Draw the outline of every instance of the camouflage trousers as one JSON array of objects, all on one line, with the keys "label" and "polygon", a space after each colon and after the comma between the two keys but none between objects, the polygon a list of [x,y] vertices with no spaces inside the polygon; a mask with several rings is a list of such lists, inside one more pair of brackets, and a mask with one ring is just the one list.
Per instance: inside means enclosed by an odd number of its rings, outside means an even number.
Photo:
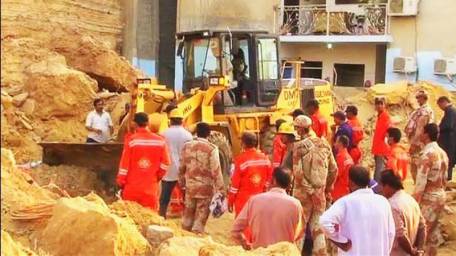
[{"label": "camouflage trousers", "polygon": [[445,202],[445,196],[444,194],[441,196],[429,196],[423,195],[423,198],[420,203],[421,210],[424,218],[426,222],[426,228],[427,238],[425,244],[425,249],[426,255],[437,255],[437,247],[443,242],[443,238],[440,230],[438,221],[442,212],[444,208]]},{"label": "camouflage trousers", "polygon": [[303,212],[304,226],[310,225],[309,226],[313,243],[312,256],[327,256],[326,242],[324,234],[319,224],[319,219],[325,210],[326,204],[326,200],[325,196],[324,191],[317,191],[312,195],[305,193],[295,193],[296,198],[300,200],[303,208]]},{"label": "camouflage trousers", "polygon": [[204,233],[206,223],[208,219],[210,212],[209,208],[211,201],[211,197],[207,198],[193,198],[188,195],[185,195],[185,208],[183,213],[182,224],[183,229],[197,233]]},{"label": "camouflage trousers", "polygon": [[[416,152],[411,152],[410,155],[410,171],[415,185],[416,183],[416,179],[418,167],[419,160],[420,156],[420,152],[418,151]],[[404,179],[406,178],[405,176]]]}]

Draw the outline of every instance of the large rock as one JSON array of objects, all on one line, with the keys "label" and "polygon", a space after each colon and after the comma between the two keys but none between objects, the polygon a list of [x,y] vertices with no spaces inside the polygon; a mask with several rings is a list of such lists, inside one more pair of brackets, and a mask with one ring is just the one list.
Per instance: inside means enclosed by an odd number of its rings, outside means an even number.
[{"label": "large rock", "polygon": [[59,118],[78,117],[85,116],[92,106],[92,101],[95,97],[95,91],[97,87],[96,81],[80,71],[74,70],[67,67],[64,57],[60,56],[55,56],[29,66],[27,70],[28,77],[25,88],[30,92],[30,97],[36,101],[37,105],[34,113],[35,117],[45,120],[55,117]]},{"label": "large rock", "polygon": [[151,251],[147,241],[140,233],[132,222],[127,218],[122,218],[110,213],[109,209],[101,198],[91,193],[88,197],[64,198],[60,199],[54,208],[53,214],[42,233],[39,246],[52,255],[125,255],[146,255]]},{"label": "large rock", "polygon": [[82,35],[76,32],[72,35],[61,35],[57,34],[53,49],[66,57],[68,64],[72,67],[86,73],[98,81],[99,87],[111,91],[120,92],[124,92],[128,90],[133,89],[136,82],[137,72],[129,62],[124,58],[120,56],[106,45],[89,36]]}]

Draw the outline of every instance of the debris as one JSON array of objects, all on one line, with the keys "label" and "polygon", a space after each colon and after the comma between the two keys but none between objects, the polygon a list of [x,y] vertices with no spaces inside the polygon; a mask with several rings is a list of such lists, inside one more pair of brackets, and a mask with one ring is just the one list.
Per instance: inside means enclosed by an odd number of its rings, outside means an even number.
[{"label": "debris", "polygon": [[174,237],[164,242],[159,249],[157,255],[162,256],[177,256],[181,255],[196,256],[221,256],[226,255],[249,256],[281,255],[286,256],[296,256],[301,255],[296,245],[286,242],[281,242],[266,248],[260,248],[250,251],[245,251],[239,246],[228,246],[214,242],[210,237],[203,238],[197,237]]},{"label": "debris", "polygon": [[158,247],[161,243],[170,238],[174,236],[174,232],[171,228],[155,225],[151,225],[147,227],[146,236],[146,238],[153,247]]},{"label": "debris", "polygon": [[29,249],[24,247],[24,246],[17,242],[13,240],[9,233],[3,230],[1,232],[1,255],[7,256],[11,255],[18,256],[35,256],[36,254]]},{"label": "debris", "polygon": [[9,94],[11,96],[15,96],[20,94],[23,93],[23,86],[21,85],[15,85],[17,86],[13,86],[4,88],[5,92]]},{"label": "debris", "polygon": [[36,101],[32,99],[26,99],[21,108],[21,109],[24,113],[28,115],[32,115],[34,113],[36,104]]},{"label": "debris", "polygon": [[23,106],[22,105],[25,101],[29,95],[27,92],[23,92],[25,93],[21,93],[13,97],[13,105],[17,107]]}]

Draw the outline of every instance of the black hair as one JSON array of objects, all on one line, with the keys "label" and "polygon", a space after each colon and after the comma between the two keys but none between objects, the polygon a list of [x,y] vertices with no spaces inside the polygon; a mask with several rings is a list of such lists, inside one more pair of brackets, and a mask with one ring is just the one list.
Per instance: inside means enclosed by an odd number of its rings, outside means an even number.
[{"label": "black hair", "polygon": [[349,179],[358,186],[362,188],[368,187],[370,179],[368,170],[365,167],[361,166],[352,166],[349,170]]},{"label": "black hair", "polygon": [[183,119],[179,118],[170,118],[170,124],[173,125],[182,125],[183,123]]},{"label": "black hair", "polygon": [[96,98],[93,102],[93,106],[96,106],[99,102],[103,102],[104,100],[101,98]]},{"label": "black hair", "polygon": [[295,135],[291,134],[284,134],[288,139],[290,141],[295,141],[296,138]]},{"label": "black hair", "polygon": [[402,135],[400,129],[393,127],[389,128],[387,130],[388,137],[394,138],[393,139],[393,140],[396,144],[397,143],[401,140]]},{"label": "black hair", "polygon": [[287,122],[283,119],[279,119],[275,121],[275,125],[277,132],[281,124]]},{"label": "black hair", "polygon": [[208,124],[204,122],[201,122],[197,124],[196,128],[196,132],[197,136],[201,138],[205,138],[209,137],[211,130],[209,124]]},{"label": "black hair", "polygon": [[334,117],[341,120],[342,121],[346,121],[346,117],[345,113],[341,111],[338,111],[334,113],[333,116]]},{"label": "black hair", "polygon": [[346,135],[342,135],[337,137],[337,141],[345,148],[347,148],[349,145],[349,139]]},{"label": "black hair", "polygon": [[280,167],[275,167],[273,173],[273,177],[277,185],[284,189],[288,188],[290,186],[291,180],[291,176],[289,171]]},{"label": "black hair", "polygon": [[306,105],[306,108],[311,107],[313,107],[317,109],[319,108],[319,104],[318,100],[314,99],[312,99],[308,101]]},{"label": "black hair", "polygon": [[147,114],[143,112],[139,112],[134,115],[134,121],[139,127],[143,127],[147,126],[149,119]]},{"label": "black hair", "polygon": [[431,141],[437,141],[439,133],[439,129],[436,123],[430,123],[424,126],[424,133],[428,135]]},{"label": "black hair", "polygon": [[357,107],[353,105],[349,105],[348,107],[347,105],[345,112],[347,113],[351,113],[356,116],[358,115],[358,111]]},{"label": "black hair", "polygon": [[451,103],[450,99],[446,96],[442,96],[438,98],[437,102],[439,103],[444,102]]},{"label": "black hair", "polygon": [[382,186],[383,186],[387,185],[396,190],[404,189],[401,179],[398,175],[395,174],[393,170],[389,169],[385,169],[381,174],[380,183],[381,181]]},{"label": "black hair", "polygon": [[292,113],[292,116],[294,120],[297,116],[301,115],[305,115],[305,112],[301,109],[297,108],[299,109],[295,109]]},{"label": "black hair", "polygon": [[243,144],[249,148],[252,148],[257,147],[258,143],[258,139],[256,134],[254,133],[248,132],[244,132],[241,137],[241,140]]}]

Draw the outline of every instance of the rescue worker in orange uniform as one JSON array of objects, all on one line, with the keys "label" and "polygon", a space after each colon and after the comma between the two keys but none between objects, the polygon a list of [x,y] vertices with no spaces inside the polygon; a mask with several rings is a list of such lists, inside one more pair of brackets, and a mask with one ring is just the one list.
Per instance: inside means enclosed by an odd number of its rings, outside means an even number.
[{"label": "rescue worker in orange uniform", "polygon": [[134,121],[137,127],[136,132],[129,137],[125,142],[120,162],[119,171],[117,177],[117,183],[122,190],[121,196],[123,200],[128,200],[136,202],[155,211],[158,211],[158,184],[168,168],[170,161],[165,140],[161,137],[151,132],[146,128],[148,125],[148,115],[142,112],[135,114]]},{"label": "rescue worker in orange uniform", "polygon": [[387,129],[392,126],[391,119],[388,112],[386,108],[386,98],[382,97],[378,97],[374,99],[375,108],[378,114],[373,137],[372,148],[372,153],[374,156],[375,165],[374,174],[374,178],[376,182],[380,182],[381,173],[385,168],[386,158],[389,154],[390,150],[389,146],[386,142],[387,134]]},{"label": "rescue worker in orange uniform", "polygon": [[312,128],[318,138],[326,138],[328,133],[328,123],[326,119],[320,112],[319,107],[319,103],[316,99],[312,99],[307,103],[306,108],[312,120]]},{"label": "rescue worker in orange uniform", "polygon": [[241,139],[244,150],[240,155],[235,158],[234,163],[235,168],[231,180],[231,186],[228,195],[228,206],[231,213],[234,205],[235,216],[238,216],[244,206],[251,196],[264,192],[268,186],[272,175],[272,167],[268,157],[262,152],[257,150],[258,140],[257,136],[253,133],[247,132],[243,132]]},{"label": "rescue worker in orange uniform", "polygon": [[[272,165],[274,168],[280,166],[284,158],[287,151],[287,147],[286,146],[282,141],[281,135],[280,134],[276,134],[273,141],[273,148],[272,161]],[[286,121],[282,119],[278,119],[275,123],[276,131],[278,131],[281,124],[286,122]]]},{"label": "rescue worker in orange uniform", "polygon": [[359,164],[361,160],[362,156],[362,152],[360,148],[359,149],[359,144],[364,137],[363,127],[361,123],[357,118],[358,110],[356,106],[350,105],[351,106],[347,106],[346,110],[345,110],[347,118],[347,122],[351,127],[353,132],[352,135],[352,146],[349,152],[349,153],[352,158],[355,165]]},{"label": "rescue worker in orange uniform", "polygon": [[390,146],[390,153],[387,157],[386,168],[388,169],[392,169],[396,175],[398,175],[403,181],[407,175],[407,171],[410,159],[409,154],[406,148],[399,144],[402,135],[400,129],[396,128],[389,128],[387,131],[387,139]]},{"label": "rescue worker in orange uniform", "polygon": [[336,161],[338,169],[337,175],[333,191],[331,192],[331,196],[334,201],[350,193],[348,184],[349,182],[349,171],[350,167],[354,165],[354,163],[348,151],[349,141],[348,137],[344,135],[341,136],[337,137],[336,141],[335,146],[337,153],[336,157]]}]

